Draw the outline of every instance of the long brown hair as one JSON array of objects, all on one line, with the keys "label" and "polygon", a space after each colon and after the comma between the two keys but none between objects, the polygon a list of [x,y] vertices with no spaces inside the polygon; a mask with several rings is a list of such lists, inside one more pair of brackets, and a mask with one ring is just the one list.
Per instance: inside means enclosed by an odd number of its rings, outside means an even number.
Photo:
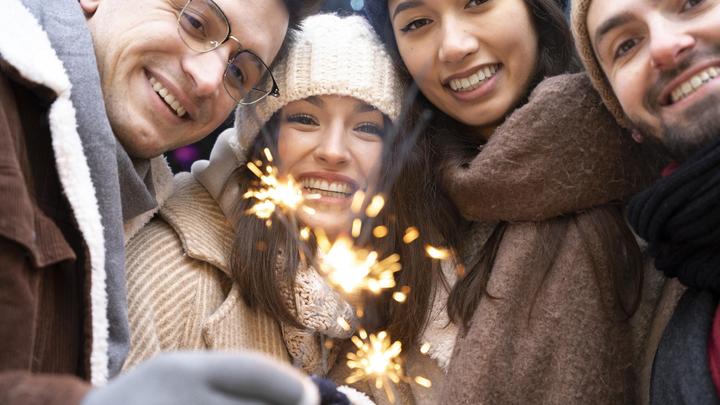
[{"label": "long brown hair", "polygon": [[[594,270],[610,269],[611,284],[623,317],[630,317],[638,307],[642,283],[642,256],[634,238],[624,221],[620,206],[609,206],[589,211],[574,218],[568,217],[537,224],[549,236],[540,261],[550,267],[558,253],[568,221],[576,221],[583,239],[599,238],[603,247],[600,254],[590,249]],[[424,175],[429,181],[441,183],[443,167],[451,162],[468,161],[478,154],[479,141],[463,134],[471,134],[472,130],[436,108],[422,94],[412,103],[415,111],[431,111],[434,117],[418,140],[418,153],[423,156],[411,170]],[[524,0],[531,14],[533,26],[539,38],[539,49],[535,72],[525,94],[515,107],[526,103],[528,95],[546,77],[578,71],[581,67],[574,50],[572,35],[558,0]],[[467,329],[481,299],[488,296],[486,286],[508,224],[501,221],[478,253],[459,259],[466,259],[464,276],[457,281],[448,298],[447,310],[451,320]],[[459,255],[473,248],[465,238],[471,223],[462,217],[452,201],[440,187],[430,187],[423,181],[407,181],[402,184],[407,189],[400,194],[414,195],[419,194],[425,203],[421,209],[427,216],[426,235],[435,235]],[[412,79],[400,57],[391,23],[386,0],[366,0],[365,14],[395,60],[408,85],[412,87]],[[430,277],[437,279],[436,272],[414,275],[416,281],[420,280],[419,294],[423,292],[425,300],[430,301],[434,296],[434,287],[426,287]],[[395,308],[388,310],[390,326],[404,323],[402,316],[408,310],[389,302]],[[394,326],[401,335],[406,328]],[[609,265],[601,261],[610,259]],[[426,313],[421,319],[428,320]]]}]

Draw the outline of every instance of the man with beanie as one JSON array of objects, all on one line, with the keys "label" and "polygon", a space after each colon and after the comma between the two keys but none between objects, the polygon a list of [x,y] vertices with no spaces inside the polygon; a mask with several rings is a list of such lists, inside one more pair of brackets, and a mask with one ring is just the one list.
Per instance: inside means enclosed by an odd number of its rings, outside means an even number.
[{"label": "man with beanie", "polygon": [[634,139],[664,151],[674,161],[662,171],[662,178],[632,200],[628,208],[628,220],[638,235],[647,241],[656,267],[668,277],[676,278],[687,287],[664,331],[654,359],[650,389],[650,402],[654,404],[720,404],[720,313],[717,308],[720,291],[720,131],[720,2],[715,0],[676,1],[664,0],[576,0],[573,5],[572,22],[579,53],[596,88],[619,123],[631,131]]},{"label": "man with beanie", "polygon": [[[204,137],[223,122],[238,102],[250,102],[279,90],[258,79],[282,50],[287,27],[297,23],[302,4],[300,0],[275,0],[258,3],[250,0],[5,0],[0,7],[0,229],[0,387],[0,403],[171,403],[212,403],[219,392],[248,401],[269,399],[262,384],[241,384],[242,373],[232,371],[248,367],[257,376],[280,374],[286,376],[288,389],[278,395],[288,401],[305,395],[305,378],[254,356],[177,355],[153,362],[99,389],[121,369],[129,346],[124,266],[124,243],[156,211],[170,192],[172,178],[161,153]],[[243,68],[257,66],[256,74]]]}]

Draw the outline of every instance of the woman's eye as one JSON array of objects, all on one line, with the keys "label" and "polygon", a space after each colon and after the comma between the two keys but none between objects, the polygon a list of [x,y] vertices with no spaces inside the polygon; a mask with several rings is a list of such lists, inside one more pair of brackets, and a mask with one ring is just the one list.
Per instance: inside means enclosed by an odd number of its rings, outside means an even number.
[{"label": "woman's eye", "polygon": [[704,2],[704,0],[689,0],[685,2],[684,1],[681,11],[683,12],[687,11]]},{"label": "woman's eye", "polygon": [[383,137],[385,133],[384,128],[376,124],[367,122],[368,123],[362,123],[355,127],[356,131],[362,132],[379,136],[379,137]]},{"label": "woman's eye", "polygon": [[317,120],[313,116],[306,114],[295,114],[293,115],[289,115],[286,120],[287,122],[296,123],[304,125],[311,125],[318,126]]},{"label": "woman's eye", "polygon": [[432,22],[432,20],[426,18],[422,18],[420,19],[414,20],[400,29],[400,31],[404,32],[405,33],[416,30]]},{"label": "woman's eye", "polygon": [[472,8],[483,4],[489,1],[490,0],[472,0],[468,1],[465,7],[466,8]]},{"label": "woman's eye", "polygon": [[638,39],[635,38],[623,41],[617,48],[614,55],[614,60],[618,59],[622,57],[632,50],[638,43]]}]

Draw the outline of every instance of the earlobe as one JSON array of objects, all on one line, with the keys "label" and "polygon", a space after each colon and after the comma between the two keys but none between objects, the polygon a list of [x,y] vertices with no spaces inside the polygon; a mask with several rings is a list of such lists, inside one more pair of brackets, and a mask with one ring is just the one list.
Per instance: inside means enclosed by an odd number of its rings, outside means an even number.
[{"label": "earlobe", "polygon": [[634,141],[638,143],[643,143],[644,139],[644,137],[638,130],[634,129],[631,135]]},{"label": "earlobe", "polygon": [[85,14],[85,17],[88,18],[92,17],[96,11],[98,6],[99,6],[100,0],[79,0],[80,5]]}]

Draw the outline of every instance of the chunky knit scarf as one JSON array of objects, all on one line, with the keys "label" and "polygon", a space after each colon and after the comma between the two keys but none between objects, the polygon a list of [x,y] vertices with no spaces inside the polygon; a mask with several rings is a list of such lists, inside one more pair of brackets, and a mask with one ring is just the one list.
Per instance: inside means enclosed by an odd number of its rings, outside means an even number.
[{"label": "chunky knit scarf", "polygon": [[[293,289],[286,285],[280,285],[280,291],[287,307],[304,328],[299,328],[281,321],[281,330],[287,349],[295,364],[310,374],[325,375],[333,365],[337,356],[337,349],[340,345],[331,343],[335,339],[346,339],[351,337],[354,331],[345,329],[338,323],[338,318],[342,318],[350,325],[355,324],[353,307],[327,284],[322,276],[313,268],[301,264],[297,270]],[[279,268],[284,268],[283,255],[278,260]]]},{"label": "chunky knit scarf", "polygon": [[688,286],[720,293],[720,141],[717,141],[692,156],[674,171],[634,198],[629,205],[628,219],[635,231],[649,243],[649,253],[654,257],[657,269],[663,271],[667,277],[676,277],[684,284]]}]

